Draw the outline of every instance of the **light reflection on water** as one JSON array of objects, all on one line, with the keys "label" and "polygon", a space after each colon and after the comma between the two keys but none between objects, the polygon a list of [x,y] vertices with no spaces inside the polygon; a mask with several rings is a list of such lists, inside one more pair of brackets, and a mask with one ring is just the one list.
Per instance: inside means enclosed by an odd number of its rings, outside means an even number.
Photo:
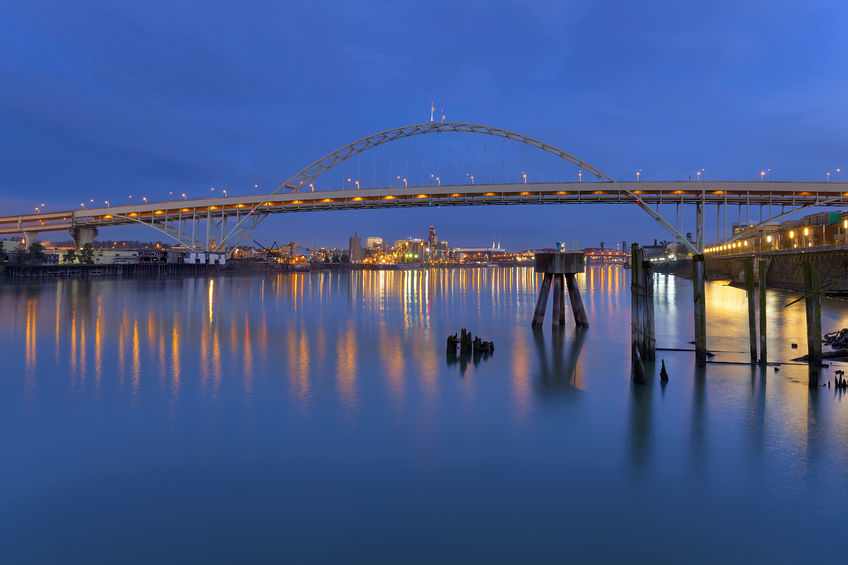
[{"label": "light reflection on water", "polygon": [[[543,330],[529,329],[538,281],[531,268],[329,272],[153,281],[68,281],[0,286],[0,353],[7,362],[0,385],[0,421],[7,430],[0,502],[18,518],[2,524],[17,548],[29,547],[35,560],[51,560],[105,524],[113,488],[124,489],[127,531],[143,530],[150,545],[140,547],[122,533],[100,554],[145,561],[156,555],[170,535],[156,524],[167,515],[193,523],[197,532],[214,532],[224,524],[241,532],[231,547],[302,560],[337,558],[351,551],[375,555],[387,537],[412,543],[425,531],[433,546],[420,559],[431,562],[449,547],[460,557],[557,556],[564,534],[576,556],[612,559],[628,555],[597,541],[596,527],[617,529],[623,545],[636,544],[661,521],[674,541],[663,549],[665,558],[696,561],[724,555],[722,551],[751,552],[751,539],[774,538],[766,553],[778,560],[809,556],[809,548],[789,542],[800,534],[826,533],[848,499],[842,473],[848,461],[848,400],[833,390],[808,391],[803,365],[748,367],[745,292],[716,282],[707,284],[708,345],[721,363],[695,369],[691,352],[660,351],[672,377],[668,385],[629,385],[629,272],[616,267],[594,267],[578,278],[590,320],[589,330],[550,330],[550,311]],[[656,331],[660,347],[689,349],[692,336],[691,284],[673,276],[655,275]],[[769,358],[784,362],[805,352],[803,303],[783,308],[797,295],[769,292]],[[464,327],[497,344],[494,356],[460,365],[445,361],[445,337]],[[75,518],[54,543],[31,549],[40,524],[31,512],[55,510]],[[848,326],[848,306],[825,301],[824,331]],[[346,543],[316,549],[313,538],[324,528],[356,532]],[[465,552],[440,507],[450,507],[477,552]],[[202,555],[226,561],[219,539],[210,533]],[[262,532],[273,531],[289,540],[286,555]],[[837,545],[821,534],[816,551],[828,557]],[[735,527],[751,520],[764,524],[741,536]],[[524,515],[533,532],[515,526],[512,515]],[[699,554],[698,533],[716,542]],[[103,514],[79,511],[80,498]]]}]

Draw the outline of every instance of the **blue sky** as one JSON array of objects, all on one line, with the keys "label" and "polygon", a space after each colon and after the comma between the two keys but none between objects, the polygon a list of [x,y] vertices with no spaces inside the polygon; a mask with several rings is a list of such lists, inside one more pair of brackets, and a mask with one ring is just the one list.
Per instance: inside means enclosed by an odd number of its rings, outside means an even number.
[{"label": "blue sky", "polygon": [[[290,2],[6,1],[0,19],[0,206],[4,213],[23,212],[44,201],[50,209],[71,208],[88,199],[117,201],[129,194],[164,198],[169,191],[200,196],[211,186],[227,187],[231,194],[273,189],[305,165],[337,147],[377,131],[428,119],[431,99],[453,120],[487,124],[529,134],[581,157],[616,179],[632,179],[639,168],[645,180],[681,180],[704,168],[707,179],[750,180],[769,167],[775,180],[823,180],[826,171],[848,168],[846,146],[848,126],[845,24],[848,7],[837,1],[795,2],[566,1],[552,2]],[[278,216],[265,222],[259,232],[260,239],[343,245],[352,232],[391,239],[426,235],[427,225],[436,224],[441,236],[458,245],[486,244],[495,235],[510,248],[541,247],[563,239],[590,243],[666,237],[657,225],[634,207],[568,207],[564,206],[346,212]],[[102,238],[144,237],[146,232],[126,229],[102,233]]]}]

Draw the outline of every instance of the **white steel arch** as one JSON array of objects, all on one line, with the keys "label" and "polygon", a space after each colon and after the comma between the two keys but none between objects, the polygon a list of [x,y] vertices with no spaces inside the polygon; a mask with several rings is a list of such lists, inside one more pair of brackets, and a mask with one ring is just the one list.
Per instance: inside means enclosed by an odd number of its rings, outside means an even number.
[{"label": "white steel arch", "polygon": [[413,136],[446,132],[475,133],[504,138],[520,142],[553,154],[572,163],[594,175],[601,181],[614,182],[610,177],[591,165],[572,155],[556,147],[526,135],[503,129],[484,125],[456,122],[427,122],[391,129],[371,135],[344,146],[324,156],[303,169],[279,186],[273,193],[276,193],[285,188],[297,191],[311,183],[315,178],[344,161],[367,150],[386,143]]}]

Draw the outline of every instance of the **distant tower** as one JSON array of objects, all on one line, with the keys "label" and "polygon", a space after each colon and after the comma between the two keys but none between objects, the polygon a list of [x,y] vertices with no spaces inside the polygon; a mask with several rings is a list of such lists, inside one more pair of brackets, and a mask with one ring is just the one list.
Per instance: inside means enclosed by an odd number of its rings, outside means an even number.
[{"label": "distant tower", "polygon": [[431,101],[431,107],[430,122],[433,123],[434,121],[434,113],[435,109],[434,105],[434,101]]},{"label": "distant tower", "polygon": [[435,245],[438,241],[437,236],[436,229],[432,224],[429,228],[428,238],[428,242],[431,247]]},{"label": "distant tower", "polygon": [[445,122],[445,112],[444,107],[441,111],[441,122]]}]

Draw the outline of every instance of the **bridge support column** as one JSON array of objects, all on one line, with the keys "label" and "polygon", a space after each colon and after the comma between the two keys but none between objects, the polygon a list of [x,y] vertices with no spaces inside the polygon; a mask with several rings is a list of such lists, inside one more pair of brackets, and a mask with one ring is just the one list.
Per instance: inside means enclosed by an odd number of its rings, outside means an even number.
[{"label": "bridge support column", "polygon": [[25,245],[25,249],[28,251],[30,247],[36,240],[39,232],[31,231],[24,232]]},{"label": "bridge support column", "polygon": [[75,227],[70,230],[69,231],[75,243],[76,248],[80,249],[88,243],[92,243],[98,234],[98,229],[91,227]]},{"label": "bridge support column", "polygon": [[693,286],[694,314],[694,334],[696,361],[696,366],[705,366],[707,357],[706,338],[705,286],[704,255],[694,255],[693,260],[692,278]]}]

